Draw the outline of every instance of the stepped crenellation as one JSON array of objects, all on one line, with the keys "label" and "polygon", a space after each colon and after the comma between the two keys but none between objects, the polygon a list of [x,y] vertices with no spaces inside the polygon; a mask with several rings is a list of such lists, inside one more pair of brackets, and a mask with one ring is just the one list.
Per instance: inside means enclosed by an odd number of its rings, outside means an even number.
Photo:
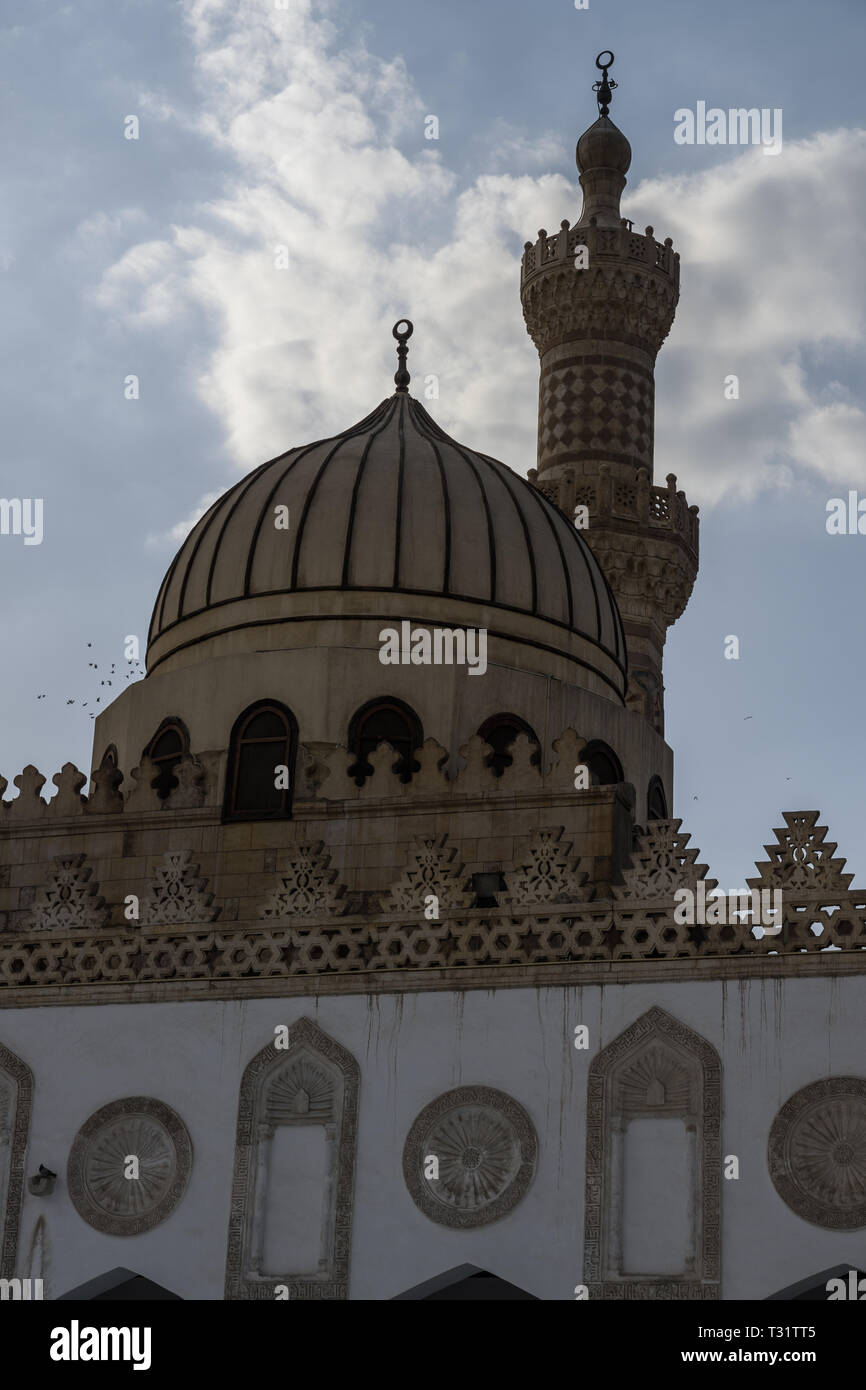
[{"label": "stepped crenellation", "polygon": [[[511,763],[498,776],[489,764],[494,748],[475,734],[459,748],[456,758],[431,737],[416,752],[417,771],[408,783],[393,775],[401,756],[386,740],[368,757],[374,774],[359,785],[349,771],[356,757],[342,744],[313,753],[303,745],[299,746],[300,779],[295,791],[295,805],[319,800],[344,802],[407,801],[471,796],[504,797],[550,791],[574,791],[574,769],[588,740],[569,727],[554,742],[542,768],[534,742],[521,733],[510,748]],[[9,782],[0,775],[0,829],[96,815],[141,815],[222,806],[226,754],[202,753],[180,758],[172,772],[177,784],[163,796],[154,784],[161,769],[146,756],[132,772],[128,783],[123,772],[109,763],[92,771],[90,796],[81,793],[88,778],[70,762],[51,778],[57,792],[48,800],[41,793],[48,779],[31,764],[12,779],[20,794],[8,801],[2,799]],[[0,838],[0,863],[4,856]]]}]

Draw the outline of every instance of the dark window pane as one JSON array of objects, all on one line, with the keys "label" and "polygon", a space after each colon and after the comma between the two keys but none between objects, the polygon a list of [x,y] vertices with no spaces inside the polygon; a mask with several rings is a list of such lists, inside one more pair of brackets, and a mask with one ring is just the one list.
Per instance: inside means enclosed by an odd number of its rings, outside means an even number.
[{"label": "dark window pane", "polygon": [[402,782],[408,782],[419,766],[413,752],[424,741],[420,723],[411,711],[403,709],[387,700],[383,700],[356,714],[349,727],[349,747],[356,757],[348,772],[361,787],[374,770],[368,759],[383,741],[389,743],[398,755],[393,770]]},{"label": "dark window pane", "polygon": [[275,710],[265,710],[253,716],[244,728],[242,736],[244,740],[266,738],[272,738],[285,739],[286,733],[285,719]]},{"label": "dark window pane", "polygon": [[183,741],[178,730],[173,728],[168,728],[160,734],[151,747],[149,755],[154,762],[173,756],[179,758],[183,752]]},{"label": "dark window pane", "polygon": [[592,785],[610,785],[619,783],[622,779],[620,770],[612,756],[599,749],[588,755],[587,762],[591,775]]},{"label": "dark window pane", "polygon": [[666,820],[668,816],[666,799],[663,786],[659,778],[653,778],[650,784],[648,798],[648,820]]},{"label": "dark window pane", "polygon": [[396,746],[398,741],[411,741],[411,730],[407,719],[398,711],[385,708],[381,708],[370,712],[361,722],[360,729],[362,741],[371,742],[372,748],[382,741],[388,741]]},{"label": "dark window pane", "polygon": [[286,745],[284,741],[240,745],[235,802],[235,810],[240,811],[265,810],[278,810],[283,807],[286,791],[275,786],[276,768],[287,763]]}]

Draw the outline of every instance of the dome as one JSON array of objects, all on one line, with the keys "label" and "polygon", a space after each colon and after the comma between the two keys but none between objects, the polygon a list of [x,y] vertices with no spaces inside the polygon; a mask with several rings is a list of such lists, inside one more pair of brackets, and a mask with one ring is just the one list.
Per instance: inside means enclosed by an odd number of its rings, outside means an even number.
[{"label": "dome", "polygon": [[292,624],[359,617],[388,614],[429,622],[431,613],[458,626],[483,626],[511,641],[528,643],[588,668],[619,701],[625,691],[625,640],[616,601],[590,548],[558,508],[503,463],[459,444],[440,429],[418,401],[399,389],[361,422],[339,434],[289,451],[267,462],[229,489],[198,521],[178,551],[157,596],[148,639],[148,671],[183,649],[240,629],[283,624],[281,642],[292,647]]},{"label": "dome", "polygon": [[582,173],[598,169],[611,169],[624,176],[630,167],[632,151],[628,140],[619,128],[606,116],[601,116],[580,137],[577,144],[576,155],[578,169]]}]

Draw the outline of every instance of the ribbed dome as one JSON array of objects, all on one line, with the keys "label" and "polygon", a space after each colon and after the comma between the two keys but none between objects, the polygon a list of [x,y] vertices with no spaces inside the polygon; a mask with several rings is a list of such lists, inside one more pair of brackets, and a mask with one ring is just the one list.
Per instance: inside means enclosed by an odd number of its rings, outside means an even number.
[{"label": "ribbed dome", "polygon": [[[341,592],[353,593],[350,612],[359,613],[358,591],[442,596],[532,616],[579,635],[600,649],[598,666],[610,672],[609,657],[621,671],[625,664],[625,642],[615,599],[593,555],[577,531],[554,505],[503,463],[462,446],[443,432],[415,399],[399,390],[357,425],[338,435],[292,450],[264,464],[227,491],[196,524],[181,547],[159,590],[149,632],[149,667],[190,641],[208,612],[207,630],[218,631],[213,610],[231,605],[233,627],[245,625],[240,601],[290,594],[293,614],[305,594],[311,601],[301,606],[310,618],[333,607]],[[289,507],[289,530],[275,526],[276,507]],[[563,631],[561,645],[573,647],[573,639]]]}]

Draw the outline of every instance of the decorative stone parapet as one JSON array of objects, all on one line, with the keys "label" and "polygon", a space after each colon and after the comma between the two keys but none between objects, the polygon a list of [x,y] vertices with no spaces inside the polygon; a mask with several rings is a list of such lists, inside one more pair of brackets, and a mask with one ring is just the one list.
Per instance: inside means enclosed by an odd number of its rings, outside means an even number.
[{"label": "decorative stone parapet", "polygon": [[[150,996],[158,986],[162,996],[200,997],[227,981],[272,991],[280,982],[326,981],[398,971],[420,972],[432,981],[438,972],[472,969],[476,975],[506,967],[538,967],[570,963],[654,963],[737,958],[738,969],[773,954],[792,956],[835,948],[861,960],[866,943],[866,892],[853,892],[815,811],[784,814],[786,823],[749,886],[781,890],[781,931],[757,937],[749,921],[684,924],[678,913],[678,890],[703,886],[708,898],[716,887],[676,820],[652,822],[634,850],[631,866],[608,898],[590,898],[581,882],[580,861],[552,826],[519,846],[505,872],[508,903],[492,908],[467,908],[456,896],[440,905],[438,919],[428,919],[420,909],[407,912],[398,892],[380,912],[319,919],[302,913],[278,921],[194,922],[184,928],[51,932],[22,936],[0,935],[0,1003],[22,1002],[29,991],[39,991],[40,1002],[66,1003],[80,989],[95,1003],[102,988],[123,986]],[[440,865],[426,885],[435,890],[435,876],[453,861],[448,844],[439,841],[428,849]]]}]

